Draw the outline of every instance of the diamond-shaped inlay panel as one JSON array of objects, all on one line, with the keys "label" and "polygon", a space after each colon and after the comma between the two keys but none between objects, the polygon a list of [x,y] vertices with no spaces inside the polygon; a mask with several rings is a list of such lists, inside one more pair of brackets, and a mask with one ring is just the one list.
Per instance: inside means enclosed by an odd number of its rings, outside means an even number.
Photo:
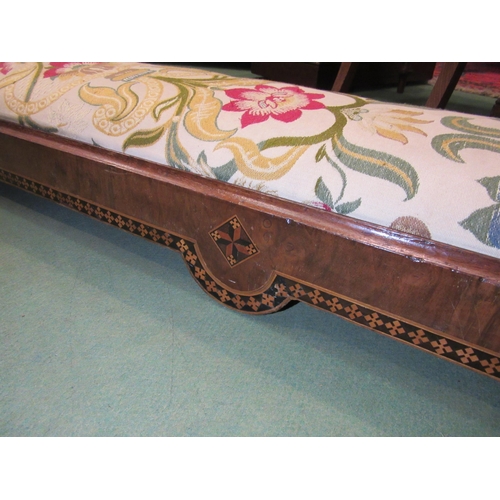
[{"label": "diamond-shaped inlay panel", "polygon": [[[311,283],[284,276],[277,273],[274,280],[264,292],[252,294],[238,293],[215,281],[198,256],[195,243],[187,237],[170,233],[165,229],[154,227],[124,215],[36,182],[0,169],[0,181],[26,190],[58,202],[75,210],[139,236],[164,245],[181,253],[195,279],[204,290],[214,298],[227,306],[249,313],[263,314],[279,310],[291,300],[298,300],[327,311],[383,334],[390,336],[457,363],[500,380],[500,357],[476,347],[471,347],[457,340],[446,338],[438,332],[434,332],[397,318],[381,311],[375,311],[368,306],[357,303],[347,297],[337,296],[334,292],[320,288]],[[236,216],[209,233],[229,264],[233,266],[259,252]]]},{"label": "diamond-shaped inlay panel", "polygon": [[259,251],[253,242],[237,217],[233,217],[209,233],[211,237],[224,256],[229,265],[233,267],[259,252]]}]

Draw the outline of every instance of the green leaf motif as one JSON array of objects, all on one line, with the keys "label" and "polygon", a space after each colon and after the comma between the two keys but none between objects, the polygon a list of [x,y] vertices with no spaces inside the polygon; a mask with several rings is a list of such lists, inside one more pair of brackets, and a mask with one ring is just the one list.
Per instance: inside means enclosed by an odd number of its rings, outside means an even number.
[{"label": "green leaf motif", "polygon": [[318,151],[315,156],[315,160],[316,162],[320,162],[326,155],[326,146],[323,144]]},{"label": "green leaf motif", "polygon": [[54,127],[50,126],[44,126],[37,123],[29,116],[19,116],[18,119],[19,123],[24,126],[33,128],[34,129],[42,132],[49,133],[57,133],[58,129]]},{"label": "green leaf motif", "polygon": [[482,136],[461,134],[444,134],[433,137],[431,144],[434,150],[444,157],[459,163],[464,163],[464,162],[459,153],[462,149],[469,148],[480,149],[500,153],[500,142],[490,138]]},{"label": "green leaf motif", "polygon": [[321,176],[317,182],[315,186],[315,193],[319,200],[331,208],[333,208],[334,204],[333,198],[330,191],[326,185]]},{"label": "green leaf motif", "polygon": [[130,135],[125,141],[123,145],[123,151],[130,147],[144,147],[153,144],[159,140],[165,131],[165,126],[161,126],[155,129],[145,130],[140,130]]},{"label": "green leaf motif", "polygon": [[361,202],[361,198],[358,199],[352,202],[347,202],[337,205],[336,205],[331,193],[321,177],[320,177],[317,182],[315,186],[315,193],[318,199],[324,204],[330,207],[336,212],[340,214],[346,215],[354,211],[360,206]]},{"label": "green leaf motif", "polygon": [[463,228],[473,233],[476,238],[483,243],[489,246],[500,248],[500,204],[496,204],[489,207],[479,209],[475,211],[465,220],[459,223]]},{"label": "green leaf motif", "polygon": [[345,202],[347,203],[340,204],[335,207],[335,211],[340,214],[346,215],[356,210],[361,204],[361,198],[358,198],[358,199],[352,202]]},{"label": "green leaf motif", "polygon": [[334,150],[338,160],[346,166],[351,169],[370,176],[383,179],[399,186],[405,191],[408,200],[414,197],[418,190],[419,182],[418,174],[411,164],[402,159],[389,154],[356,146],[350,143],[342,136],[335,136],[332,141]]},{"label": "green leaf motif", "polygon": [[229,180],[238,170],[235,160],[234,159],[223,165],[219,167],[212,168],[212,171],[217,179],[226,182],[230,181]]},{"label": "green leaf motif", "polygon": [[189,171],[190,167],[193,163],[192,159],[186,150],[182,145],[178,139],[178,122],[173,122],[167,137],[165,152],[167,163],[169,165],[184,171]]},{"label": "green leaf motif", "polygon": [[487,191],[491,199],[496,202],[500,202],[500,176],[495,177],[483,178],[477,181],[488,190]]},{"label": "green leaf motif", "polygon": [[483,127],[476,125],[470,123],[471,118],[468,118],[460,116],[446,116],[440,121],[443,125],[454,130],[470,134],[477,135],[482,135],[491,137],[496,138],[500,138],[500,129],[496,129],[487,127]]},{"label": "green leaf motif", "polygon": [[170,108],[176,104],[179,100],[179,96],[177,94],[176,96],[168,99],[161,102],[153,109],[152,113],[155,119],[158,121],[162,113]]}]

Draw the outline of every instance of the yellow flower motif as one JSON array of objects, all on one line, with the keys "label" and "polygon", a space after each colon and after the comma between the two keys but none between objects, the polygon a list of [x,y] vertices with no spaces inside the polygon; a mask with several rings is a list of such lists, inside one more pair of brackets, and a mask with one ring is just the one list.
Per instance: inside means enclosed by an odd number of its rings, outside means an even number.
[{"label": "yellow flower motif", "polygon": [[[357,121],[372,132],[389,139],[397,141],[403,144],[408,144],[408,139],[403,132],[411,132],[426,136],[425,132],[416,126],[431,123],[433,121],[419,119],[415,117],[422,115],[424,112],[404,109],[390,109],[384,108],[379,110],[373,109],[368,110],[362,109],[355,113],[356,110],[351,110],[351,116],[347,116],[352,120]],[[360,114],[365,111],[365,114]]]}]

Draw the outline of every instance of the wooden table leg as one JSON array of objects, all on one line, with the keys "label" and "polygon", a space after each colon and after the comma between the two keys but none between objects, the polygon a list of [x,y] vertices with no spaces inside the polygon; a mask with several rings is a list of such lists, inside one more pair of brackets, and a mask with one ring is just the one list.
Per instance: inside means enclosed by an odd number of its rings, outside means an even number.
[{"label": "wooden table leg", "polygon": [[360,63],[349,62],[351,63],[341,63],[341,65],[333,85],[332,87],[332,91],[337,92],[349,92],[354,76]]},{"label": "wooden table leg", "polygon": [[492,117],[500,118],[500,98],[498,98],[495,103],[490,114],[491,118]]},{"label": "wooden table leg", "polygon": [[464,70],[467,63],[443,63],[441,71],[427,101],[426,106],[428,107],[444,109],[456,86]]}]

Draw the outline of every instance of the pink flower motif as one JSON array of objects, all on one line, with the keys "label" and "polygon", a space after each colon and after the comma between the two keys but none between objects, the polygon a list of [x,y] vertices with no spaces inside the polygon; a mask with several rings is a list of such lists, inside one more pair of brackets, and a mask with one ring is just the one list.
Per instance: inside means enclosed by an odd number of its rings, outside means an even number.
[{"label": "pink flower motif", "polygon": [[94,63],[74,62],[50,62],[50,68],[45,71],[43,75],[44,78],[54,78],[64,74],[73,72],[76,68],[80,66]]},{"label": "pink flower motif", "polygon": [[332,208],[328,205],[322,202],[311,201],[310,204],[315,207],[320,208],[329,212],[332,212]]},{"label": "pink flower motif", "polygon": [[285,87],[279,88],[263,84],[253,88],[239,88],[226,90],[226,95],[234,100],[224,105],[222,109],[226,111],[232,111],[243,112],[241,119],[242,128],[252,124],[263,122],[270,117],[288,123],[297,120],[302,114],[302,110],[312,110],[321,109],[325,107],[322,103],[317,102],[314,100],[323,98],[324,94],[308,93],[298,87]]},{"label": "pink flower motif", "polygon": [[0,73],[6,75],[12,68],[13,67],[11,63],[5,62],[0,62]]}]

